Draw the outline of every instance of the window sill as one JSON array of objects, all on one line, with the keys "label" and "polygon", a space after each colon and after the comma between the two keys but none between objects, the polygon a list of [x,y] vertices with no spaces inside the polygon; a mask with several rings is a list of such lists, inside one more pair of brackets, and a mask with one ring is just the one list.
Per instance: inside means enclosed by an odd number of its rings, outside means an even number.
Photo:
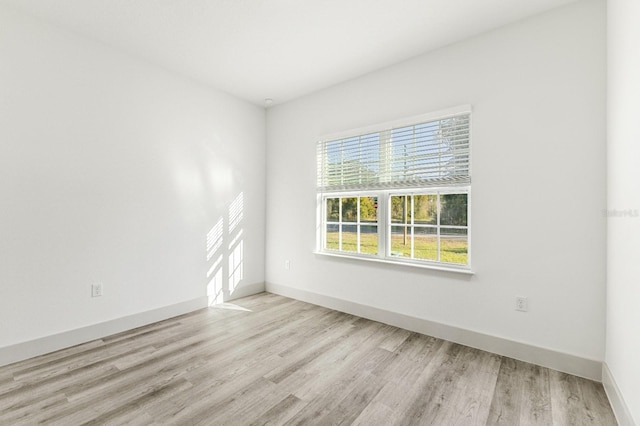
[{"label": "window sill", "polygon": [[391,259],[385,258],[368,257],[353,255],[348,255],[337,253],[318,251],[314,251],[314,254],[324,256],[361,261],[395,265],[407,267],[432,270],[445,272],[449,272],[467,275],[473,275],[476,273],[470,269],[459,267],[427,264],[402,261],[395,261]]}]

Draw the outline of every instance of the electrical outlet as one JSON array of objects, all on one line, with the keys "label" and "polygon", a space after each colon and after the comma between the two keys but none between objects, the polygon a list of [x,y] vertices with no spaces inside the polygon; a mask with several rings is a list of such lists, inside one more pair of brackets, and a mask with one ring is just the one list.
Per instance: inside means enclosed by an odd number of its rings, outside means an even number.
[{"label": "electrical outlet", "polygon": [[285,260],[285,270],[290,270],[290,260]]},{"label": "electrical outlet", "polygon": [[96,284],[92,284],[91,288],[92,294],[91,292],[92,297],[101,297],[103,292],[102,283],[94,283]]},{"label": "electrical outlet", "polygon": [[525,297],[516,297],[516,302],[515,309],[518,311],[527,312],[528,310],[528,299]]}]

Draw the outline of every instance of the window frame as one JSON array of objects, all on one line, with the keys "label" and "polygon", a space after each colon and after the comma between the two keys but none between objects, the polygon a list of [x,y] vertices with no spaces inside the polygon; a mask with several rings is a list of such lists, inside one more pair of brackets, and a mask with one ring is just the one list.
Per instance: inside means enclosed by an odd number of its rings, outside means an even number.
[{"label": "window frame", "polygon": [[[473,274],[471,267],[472,255],[471,210],[471,188],[469,184],[465,186],[458,186],[380,190],[364,191],[348,191],[318,194],[319,216],[316,254],[338,257],[373,261],[431,269]],[[440,198],[438,198],[438,217],[436,225],[417,225],[418,228],[429,227],[437,229],[438,242],[437,253],[440,260],[441,253],[440,240],[442,228],[463,229],[467,231],[467,264],[447,262],[439,260],[422,259],[411,257],[396,256],[392,254],[391,245],[391,232],[393,226],[403,226],[404,224],[393,224],[391,216],[391,196],[435,195],[440,195],[467,194],[467,204],[466,208],[467,220],[467,226],[445,225],[440,224]],[[377,219],[378,249],[378,254],[363,253],[338,249],[328,249],[326,245],[327,225],[334,223],[327,220],[327,199],[338,198],[355,198],[358,197],[378,197]],[[416,223],[411,223],[409,227],[416,228]],[[357,224],[361,224],[359,216]]]},{"label": "window frame", "polygon": [[[336,257],[369,261],[467,274],[472,275],[472,222],[471,211],[472,199],[471,195],[472,151],[472,109],[470,105],[461,105],[456,107],[416,116],[408,117],[393,121],[318,137],[318,174],[316,224],[316,254]],[[326,158],[319,155],[326,152],[325,144],[344,139],[367,137],[374,132],[387,137],[393,129],[409,126],[416,126],[433,121],[442,120],[459,115],[468,115],[468,128],[466,173],[461,181],[456,177],[442,181],[438,179],[422,183],[412,182],[386,185],[385,180],[371,186],[367,184],[339,187],[326,187]],[[391,197],[398,195],[427,195],[438,194],[438,216],[436,228],[438,258],[435,260],[401,256],[392,256],[391,251],[392,214]],[[360,253],[360,239],[357,237],[357,252],[337,250],[326,247],[327,228],[327,199],[333,198],[368,197],[378,198],[377,218],[378,254]],[[467,236],[467,264],[445,262],[441,261],[441,228],[465,229]],[[467,221],[465,227],[441,225],[440,220],[440,195],[467,193]],[[358,202],[358,220],[355,226],[360,235],[360,202]],[[417,228],[412,219],[412,230]],[[412,245],[416,241],[412,232]],[[340,223],[338,230],[342,231]]]}]

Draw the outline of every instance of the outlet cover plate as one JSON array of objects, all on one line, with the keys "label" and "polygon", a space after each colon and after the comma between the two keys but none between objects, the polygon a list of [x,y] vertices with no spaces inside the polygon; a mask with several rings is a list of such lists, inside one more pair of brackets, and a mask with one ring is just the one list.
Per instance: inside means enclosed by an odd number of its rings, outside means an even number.
[{"label": "outlet cover plate", "polygon": [[102,283],[95,283],[97,284],[92,284],[91,290],[92,292],[92,297],[101,297],[102,295]]},{"label": "outlet cover plate", "polygon": [[528,311],[528,299],[525,297],[516,297],[516,303],[515,308],[517,311],[526,312]]}]

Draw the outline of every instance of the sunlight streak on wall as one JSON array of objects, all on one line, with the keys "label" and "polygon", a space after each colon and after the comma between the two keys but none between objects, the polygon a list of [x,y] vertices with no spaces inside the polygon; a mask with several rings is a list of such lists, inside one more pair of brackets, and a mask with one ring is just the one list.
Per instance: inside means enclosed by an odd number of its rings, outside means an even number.
[{"label": "sunlight streak on wall", "polygon": [[240,239],[242,237],[244,230],[242,229],[240,229],[236,236],[233,239],[229,245],[229,250],[233,250],[232,249]]},{"label": "sunlight streak on wall", "polygon": [[222,245],[223,239],[223,228],[224,230],[223,222],[223,218],[220,218],[218,222],[211,228],[207,235],[207,261],[211,259],[219,249]]},{"label": "sunlight streak on wall", "polygon": [[[219,253],[218,257],[211,265],[207,272],[207,279],[211,278],[207,286],[207,293],[209,305],[222,302],[224,293],[223,291],[224,287],[222,265],[224,253]],[[220,250],[223,244],[223,235],[224,227],[223,218],[220,218],[207,234],[207,261],[210,261]]]},{"label": "sunlight streak on wall", "polygon": [[213,277],[209,282],[207,286],[207,290],[208,302],[209,306],[215,304],[224,302],[223,281],[223,272],[221,266],[223,258],[221,254],[220,256],[210,271],[215,271]]},{"label": "sunlight streak on wall", "polygon": [[[207,288],[207,294],[209,301],[209,305],[224,303],[237,289],[244,277],[244,229],[241,225],[244,217],[244,195],[241,191],[228,206],[228,224],[226,228],[224,218],[220,217],[206,234],[206,257],[208,267],[206,277],[208,281]],[[225,245],[224,241],[231,241]]]},{"label": "sunlight streak on wall", "polygon": [[[229,293],[233,294],[244,275],[243,269],[244,257],[244,243],[242,239],[243,234],[243,230],[241,227],[233,237],[229,246],[229,285]],[[229,207],[229,235],[232,236],[234,232],[242,222],[244,213],[244,201],[243,194],[241,191]]]},{"label": "sunlight streak on wall", "polygon": [[244,245],[241,239],[239,243],[229,255],[229,269],[230,273],[229,278],[229,285],[230,295],[234,292],[240,282],[243,278],[243,245]]},{"label": "sunlight streak on wall", "polygon": [[229,234],[231,234],[243,219],[243,211],[244,207],[243,192],[240,192],[236,198],[231,204],[229,208]]}]

